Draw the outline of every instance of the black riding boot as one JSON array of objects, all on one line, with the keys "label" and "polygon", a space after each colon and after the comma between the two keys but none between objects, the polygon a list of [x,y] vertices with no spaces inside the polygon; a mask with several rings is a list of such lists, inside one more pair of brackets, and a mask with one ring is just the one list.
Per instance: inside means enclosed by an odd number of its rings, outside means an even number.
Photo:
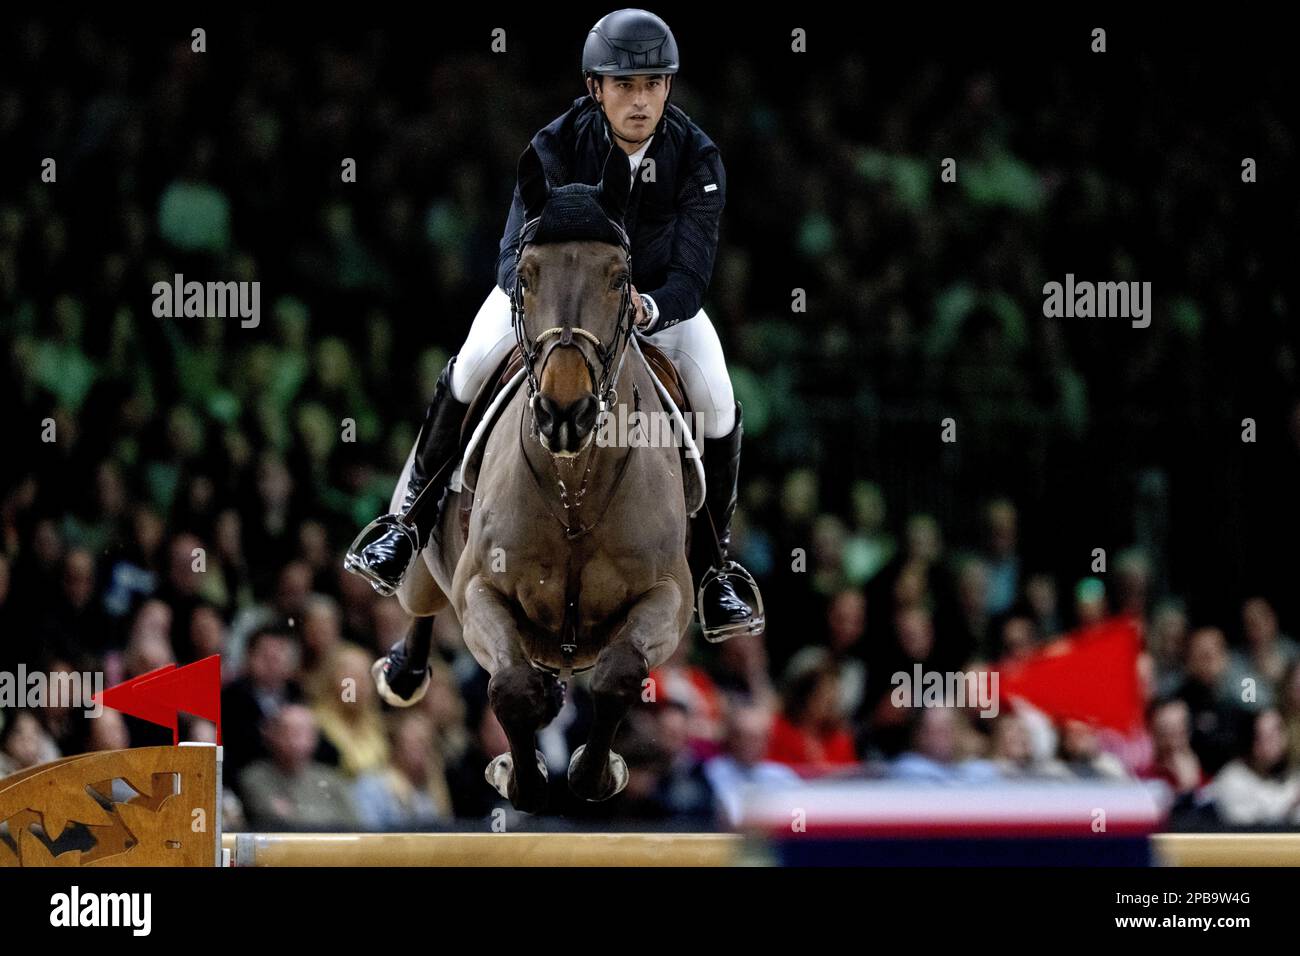
[{"label": "black riding boot", "polygon": [[[734,428],[728,436],[718,439],[703,439],[703,463],[707,488],[705,507],[697,516],[692,536],[691,564],[698,591],[697,607],[704,636],[711,642],[720,642],[741,633],[762,634],[765,622],[758,587],[746,570],[730,558],[730,525],[737,503],[738,477],[743,429],[740,404],[736,403]],[[755,608],[736,589],[737,584],[752,595]]]},{"label": "black riding boot", "polygon": [[345,567],[367,578],[378,593],[389,595],[397,590],[413,558],[424,546],[440,518],[445,491],[430,489],[431,500],[422,500],[413,511],[416,500],[431,480],[444,483],[459,457],[461,427],[468,407],[452,396],[451,383],[455,360],[454,356],[440,375],[419,436],[400,516],[387,515],[368,526],[353,543],[345,560]]}]

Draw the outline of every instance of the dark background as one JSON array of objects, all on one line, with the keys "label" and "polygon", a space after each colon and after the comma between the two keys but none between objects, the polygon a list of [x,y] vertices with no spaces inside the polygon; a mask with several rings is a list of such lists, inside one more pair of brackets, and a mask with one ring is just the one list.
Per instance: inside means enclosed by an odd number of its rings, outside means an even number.
[{"label": "dark background", "polygon": [[[902,540],[909,515],[933,514],[953,555],[984,548],[983,506],[1001,496],[1017,507],[1020,575],[1049,574],[1069,627],[1071,588],[1089,573],[1092,548],[1140,548],[1152,568],[1143,612],[1167,596],[1187,602],[1192,623],[1220,626],[1237,641],[1241,600],[1260,593],[1277,608],[1283,632],[1300,632],[1296,547],[1300,526],[1300,375],[1293,310],[1297,215],[1294,57],[1282,27],[1233,25],[1191,14],[1144,24],[1116,14],[1072,20],[1035,15],[921,13],[877,20],[824,11],[740,14],[686,5],[655,8],[674,26],[683,59],[672,97],[721,147],[730,187],[708,310],[722,337],[747,422],[738,549],[767,589],[772,675],[795,650],[823,640],[825,605],[836,592],[869,587],[838,565],[854,534]],[[272,597],[280,570],[303,551],[297,528],[318,522],[333,560],[386,501],[445,356],[457,348],[491,283],[517,157],[530,135],[583,92],[577,64],[584,34],[605,9],[581,4],[560,10],[467,12],[454,22],[393,12],[366,23],[316,16],[19,17],[0,37],[0,329],[9,365],[0,383],[0,490],[12,582],[1,609],[8,653],[32,660],[56,646],[98,655],[123,647],[138,600],[87,627],[58,621],[63,551],[83,545],[96,555],[95,601],[108,592],[117,562],[159,568],[167,543],[186,531],[211,545],[221,512],[238,513],[243,564],[220,607],[224,618]],[[193,279],[259,279],[263,323],[153,318],[151,284],[180,272]],[[1153,323],[1042,317],[1042,285],[1070,272],[1080,280],[1152,282]],[[875,481],[887,508],[882,530],[864,529],[852,506],[854,482]],[[152,551],[133,539],[133,513],[143,507],[163,519],[166,540]],[[334,563],[315,567],[314,590],[345,596]],[[126,503],[105,509],[102,470],[115,472]],[[813,553],[813,574],[787,573],[795,547]],[[189,53],[189,28],[206,27],[208,53]],[[1091,27],[1108,28],[1108,53],[1089,53]],[[958,159],[958,183],[938,182],[941,158]],[[809,53],[790,53],[792,26],[807,28]],[[343,417],[358,421],[358,443],[336,441]],[[44,156],[58,158],[58,184],[39,182]],[[508,53],[489,54],[492,28],[507,29]],[[339,182],[342,157],[357,159],[359,182]],[[58,421],[60,442],[39,442],[41,419]],[[811,473],[816,496],[790,489],[801,468]],[[790,314],[792,288],[807,289],[808,313]],[[944,417],[957,420],[958,442],[938,441]],[[1240,161],[1257,160],[1258,183],[1241,183]],[[347,636],[368,647],[379,639],[356,622]],[[1258,422],[1257,443],[1240,441],[1245,417]]]}]

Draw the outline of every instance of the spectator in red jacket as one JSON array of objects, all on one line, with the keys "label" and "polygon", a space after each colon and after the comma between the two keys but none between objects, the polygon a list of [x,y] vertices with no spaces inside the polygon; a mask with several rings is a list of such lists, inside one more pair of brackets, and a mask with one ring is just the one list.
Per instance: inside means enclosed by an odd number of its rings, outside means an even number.
[{"label": "spectator in red jacket", "polygon": [[783,706],[773,725],[767,759],[790,766],[803,774],[813,774],[858,762],[854,744],[840,708],[840,690],[836,667],[827,654],[787,675],[782,695]]}]

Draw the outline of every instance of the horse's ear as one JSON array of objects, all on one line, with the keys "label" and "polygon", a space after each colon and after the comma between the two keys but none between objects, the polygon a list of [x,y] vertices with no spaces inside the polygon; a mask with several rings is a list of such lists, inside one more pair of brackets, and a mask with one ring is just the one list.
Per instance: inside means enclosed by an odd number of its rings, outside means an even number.
[{"label": "horse's ear", "polygon": [[525,219],[530,220],[540,215],[549,197],[549,187],[540,156],[530,142],[519,159],[518,168],[518,187],[525,211]]},{"label": "horse's ear", "polygon": [[631,186],[631,170],[627,154],[615,144],[610,150],[605,161],[600,184],[599,202],[610,218],[621,224],[624,222]]}]

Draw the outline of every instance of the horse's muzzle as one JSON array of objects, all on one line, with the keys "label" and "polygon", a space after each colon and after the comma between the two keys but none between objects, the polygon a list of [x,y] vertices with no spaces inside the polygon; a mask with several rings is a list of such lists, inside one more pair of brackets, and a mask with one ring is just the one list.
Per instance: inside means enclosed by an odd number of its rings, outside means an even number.
[{"label": "horse's muzzle", "polygon": [[596,397],[590,393],[562,408],[540,391],[536,396],[533,409],[542,443],[551,454],[576,454],[584,448],[597,423],[598,403]]}]

